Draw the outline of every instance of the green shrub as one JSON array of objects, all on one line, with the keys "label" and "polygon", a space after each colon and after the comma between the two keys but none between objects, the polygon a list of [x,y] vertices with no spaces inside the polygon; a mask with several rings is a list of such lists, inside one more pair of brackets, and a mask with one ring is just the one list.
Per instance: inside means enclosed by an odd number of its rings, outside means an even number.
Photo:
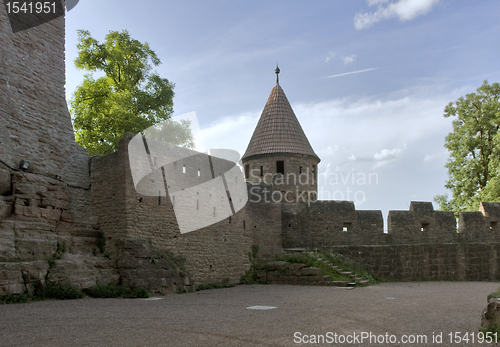
[{"label": "green shrub", "polygon": [[15,294],[11,294],[1,297],[0,298],[0,303],[4,304],[25,303],[33,300],[32,296],[29,293],[25,292],[23,293]]},{"label": "green shrub", "polygon": [[256,283],[257,279],[256,267],[253,264],[250,269],[246,271],[244,275],[242,275],[240,279],[240,283],[248,284],[252,284]]},{"label": "green shrub", "polygon": [[72,286],[67,285],[47,283],[46,285],[42,287],[39,291],[34,294],[41,299],[57,299],[61,300],[72,299],[78,299],[84,297],[84,294],[79,290]]},{"label": "green shrub", "polygon": [[83,290],[86,294],[91,297],[96,298],[117,298],[121,297],[126,298],[148,298],[149,294],[146,288],[142,286],[137,287],[135,286],[129,288],[124,286],[118,285],[101,285],[97,284],[97,285]]},{"label": "green shrub", "polygon": [[213,289],[228,288],[233,287],[236,285],[232,283],[231,282],[230,284],[228,279],[222,282],[209,283],[205,284],[201,284],[197,286],[196,287],[196,291]]}]

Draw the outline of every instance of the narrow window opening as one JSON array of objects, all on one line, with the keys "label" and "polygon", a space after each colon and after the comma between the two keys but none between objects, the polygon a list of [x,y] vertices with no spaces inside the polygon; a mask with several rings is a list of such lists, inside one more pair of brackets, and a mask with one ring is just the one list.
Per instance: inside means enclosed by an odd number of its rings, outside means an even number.
[{"label": "narrow window opening", "polygon": [[424,232],[428,231],[429,227],[429,223],[421,223],[421,227],[420,231]]},{"label": "narrow window opening", "polygon": [[231,216],[228,217],[228,222],[231,223]]},{"label": "narrow window opening", "polygon": [[249,169],[250,171],[249,166],[249,164],[248,164],[246,165],[245,166],[245,178],[248,179],[249,177]]},{"label": "narrow window opening", "polygon": [[161,194],[160,196],[161,192],[159,190],[158,195],[158,203],[159,207],[161,204]]},{"label": "narrow window opening", "polygon": [[246,224],[244,219],[243,224],[243,229],[247,228],[246,227]]},{"label": "narrow window opening", "polygon": [[263,166],[260,166],[260,175],[262,178],[263,174]]},{"label": "narrow window opening", "polygon": [[199,168],[198,170],[198,177],[202,176],[201,175],[201,172]]},{"label": "narrow window opening", "polygon": [[302,172],[302,166],[299,166],[299,174],[303,173]]},{"label": "narrow window opening", "polygon": [[196,210],[199,210],[199,199],[197,199],[196,206]]},{"label": "narrow window opening", "polygon": [[343,223],[343,227],[342,231],[346,232],[351,231],[352,227],[352,223]]},{"label": "narrow window opening", "polygon": [[285,173],[284,166],[284,161],[280,160],[276,162],[277,172],[279,174],[283,174]]},{"label": "narrow window opening", "polygon": [[490,230],[492,230],[496,227],[497,223],[496,221],[490,221]]},{"label": "narrow window opening", "polygon": [[186,171],[186,167],[184,164],[183,168],[183,172],[185,175]]}]

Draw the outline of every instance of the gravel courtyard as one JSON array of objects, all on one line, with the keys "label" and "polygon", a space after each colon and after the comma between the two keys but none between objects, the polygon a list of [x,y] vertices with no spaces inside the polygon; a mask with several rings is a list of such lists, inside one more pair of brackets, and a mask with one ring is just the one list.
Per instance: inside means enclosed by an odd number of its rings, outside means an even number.
[{"label": "gravel courtyard", "polygon": [[[374,339],[392,335],[397,337],[397,343],[363,341],[362,346],[456,346],[495,345],[474,343],[450,343],[450,333],[477,337],[482,310],[486,307],[486,296],[498,287],[499,283],[483,282],[431,282],[407,283],[388,283],[349,290],[333,287],[294,286],[288,285],[240,285],[232,288],[209,290],[185,294],[175,294],[149,299],[90,299],[36,302],[25,304],[0,305],[0,346],[260,346],[292,346],[325,342],[318,345],[352,345],[332,342],[335,333],[349,339],[372,333]],[[427,337],[427,344],[420,341],[410,344],[401,343],[404,334],[406,339],[416,339],[418,335]],[[432,342],[432,338],[442,333],[442,343]]]}]

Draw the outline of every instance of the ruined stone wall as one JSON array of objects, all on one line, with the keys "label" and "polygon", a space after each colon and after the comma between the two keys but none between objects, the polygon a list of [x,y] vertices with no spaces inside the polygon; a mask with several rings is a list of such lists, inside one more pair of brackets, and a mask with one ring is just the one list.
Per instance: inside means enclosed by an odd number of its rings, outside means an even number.
[{"label": "ruined stone wall", "polygon": [[[157,249],[169,251],[172,255],[186,257],[185,267],[192,278],[198,283],[205,282],[220,282],[228,279],[232,282],[238,282],[240,278],[250,267],[249,255],[255,242],[260,242],[264,244],[259,253],[272,257],[281,251],[281,214],[279,204],[255,205],[248,204],[235,214],[216,223],[192,232],[181,234],[177,222],[170,196],[146,196],[136,192],[132,178],[128,153],[129,136],[121,141],[118,152],[93,160],[91,172],[93,188],[96,188],[94,208],[101,222],[101,227],[108,241],[115,244],[121,238],[145,240]],[[189,159],[176,163],[176,170],[181,172],[186,164],[186,182],[199,183],[197,168]],[[217,164],[213,158],[214,168],[223,170],[228,169]],[[192,217],[196,218],[196,208],[193,208]],[[116,220],[119,224],[107,221]],[[272,238],[274,242],[267,242]]]},{"label": "ruined stone wall", "polygon": [[[84,149],[76,143],[65,97],[64,16],[60,17],[49,22],[14,34],[10,26],[4,2],[0,6],[0,218],[0,295],[25,291],[33,281],[52,281],[84,287],[95,284],[96,280],[104,282],[114,279],[113,266],[109,260],[92,256],[92,250],[99,235],[97,221],[92,217],[88,157]],[[26,170],[19,170],[22,159],[30,163]],[[56,261],[48,263],[51,258]]]}]

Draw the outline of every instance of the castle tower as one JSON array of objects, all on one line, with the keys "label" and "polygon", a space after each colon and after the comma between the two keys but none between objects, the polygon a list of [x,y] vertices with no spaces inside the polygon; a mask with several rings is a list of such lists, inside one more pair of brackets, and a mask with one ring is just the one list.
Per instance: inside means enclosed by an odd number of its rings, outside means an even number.
[{"label": "castle tower", "polygon": [[[272,90],[242,160],[246,180],[253,183],[258,182],[273,183],[273,197],[275,201],[281,196],[281,202],[305,202],[309,199],[315,200],[317,196],[317,167],[320,160],[312,148],[279,83],[278,75],[280,71],[277,66],[276,71],[276,85]],[[274,192],[279,190],[281,194]]]}]

